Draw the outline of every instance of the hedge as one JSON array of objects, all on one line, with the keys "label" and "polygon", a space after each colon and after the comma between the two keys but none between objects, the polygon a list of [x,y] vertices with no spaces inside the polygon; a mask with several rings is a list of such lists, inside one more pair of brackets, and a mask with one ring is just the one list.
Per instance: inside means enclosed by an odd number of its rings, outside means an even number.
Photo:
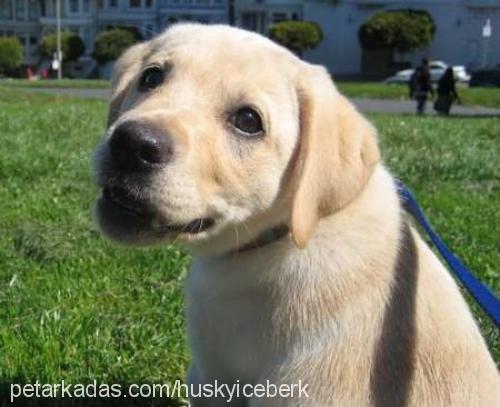
[{"label": "hedge", "polygon": [[300,54],[306,50],[315,48],[323,39],[323,33],[320,26],[316,23],[303,21],[284,21],[276,23],[269,28],[269,37],[275,41],[296,53]]},{"label": "hedge", "polygon": [[101,32],[97,37],[94,52],[94,57],[99,64],[103,64],[118,59],[125,50],[138,41],[137,37],[131,30],[120,28],[114,28]]},{"label": "hedge", "polygon": [[362,47],[369,50],[386,49],[395,49],[401,52],[410,52],[424,47],[429,44],[434,36],[436,29],[435,25],[431,17],[426,11],[412,10],[403,10],[401,11],[390,11],[377,13],[366,20],[361,26],[359,30],[359,39]]},{"label": "hedge", "polygon": [[[82,39],[76,34],[67,31],[61,33],[61,46],[63,61],[75,61],[85,52],[85,45]],[[57,50],[57,34],[48,34],[42,38],[40,45],[41,54],[46,57],[52,59]]]},{"label": "hedge", "polygon": [[22,62],[23,54],[23,49],[21,44],[17,37],[0,37],[0,73],[4,74],[20,66]]}]

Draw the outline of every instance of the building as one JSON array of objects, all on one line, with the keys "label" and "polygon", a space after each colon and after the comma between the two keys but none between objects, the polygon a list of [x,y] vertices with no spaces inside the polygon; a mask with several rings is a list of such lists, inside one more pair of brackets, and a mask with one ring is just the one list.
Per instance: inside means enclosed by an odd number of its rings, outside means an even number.
[{"label": "building", "polygon": [[[133,27],[145,39],[150,38],[164,29],[168,25],[178,21],[197,21],[207,23],[221,23],[227,21],[227,0],[60,0],[61,10],[61,23],[62,29],[71,31],[79,35],[87,48],[85,53],[88,59],[92,53],[96,37],[100,31],[114,27]],[[56,8],[57,0],[0,0],[0,36],[18,36],[25,49],[24,64],[35,64],[39,62],[38,45],[42,36],[56,31]]]},{"label": "building", "polygon": [[40,23],[41,11],[41,2],[37,0],[0,0],[0,36],[17,36],[23,46],[24,52],[24,59],[25,63],[30,64],[36,63],[39,59],[38,50],[38,46],[41,34],[41,27]]},{"label": "building", "polygon": [[[304,3],[304,20],[315,21],[321,25],[324,33],[324,40],[316,49],[306,52],[305,59],[325,65],[335,74],[359,74],[361,70],[362,51],[358,39],[358,31],[360,26],[367,18],[375,13],[386,10],[419,9],[429,12],[437,28],[434,39],[428,47],[408,55],[395,55],[396,59],[410,61],[415,65],[424,56],[454,64],[464,65],[471,70],[484,65],[500,64],[500,0],[348,0],[342,0],[335,4],[317,0],[309,0]],[[488,39],[482,38],[482,29],[489,18],[492,28],[492,36]]]},{"label": "building", "polygon": [[277,22],[288,20],[303,20],[304,0],[235,0],[235,22],[237,26],[264,34],[266,34],[270,25]]},{"label": "building", "polygon": [[157,1],[151,0],[100,0],[93,5],[91,35],[92,38],[90,46],[92,48],[96,36],[100,31],[115,27],[133,27],[145,39],[151,38],[158,30]]},{"label": "building", "polygon": [[[500,64],[500,0],[341,0],[337,1],[315,0],[233,0],[235,25],[265,34],[271,24],[282,20],[302,20],[319,22],[323,30],[324,38],[317,48],[303,54],[306,59],[327,66],[334,74],[359,74],[361,70],[362,51],[358,39],[359,26],[374,13],[386,10],[417,9],[429,11],[437,27],[435,38],[429,46],[410,55],[395,55],[395,60],[417,62],[423,55],[449,63],[465,65],[469,68],[476,68],[482,65]],[[161,31],[170,24],[180,21],[197,21],[207,23],[227,23],[230,0],[61,0],[62,28],[79,34],[86,46],[86,57],[90,59],[96,37],[100,31],[113,27],[135,27],[145,40]],[[25,64],[35,64],[40,60],[38,45],[42,35],[56,30],[56,0],[0,0],[0,35],[16,35],[25,47]],[[489,18],[493,34],[489,39],[482,38],[482,29]]]},{"label": "building", "polygon": [[173,23],[180,21],[196,21],[209,24],[220,23],[227,23],[228,19],[228,0],[162,0],[159,6],[159,28],[162,29]]}]

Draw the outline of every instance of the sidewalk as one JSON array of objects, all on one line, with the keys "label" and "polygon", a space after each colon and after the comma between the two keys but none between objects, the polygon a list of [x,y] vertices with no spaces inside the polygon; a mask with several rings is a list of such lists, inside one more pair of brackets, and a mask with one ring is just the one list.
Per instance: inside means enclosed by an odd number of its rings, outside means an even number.
[{"label": "sidewalk", "polygon": [[[361,98],[351,98],[350,100],[354,103],[359,110],[365,113],[415,114],[415,102],[408,100],[367,99]],[[83,89],[61,88],[31,88],[26,91],[58,94],[76,97],[102,99],[107,100],[109,97],[110,89]],[[481,107],[466,106],[454,105],[451,111],[451,115],[474,117],[500,117],[500,109]],[[427,103],[427,114],[435,114],[432,106],[433,102]]]},{"label": "sidewalk", "polygon": [[[381,113],[404,114],[415,114],[416,110],[416,102],[409,100],[392,100],[352,98],[351,100],[360,111],[368,113]],[[496,109],[477,106],[464,106],[453,104],[451,111],[451,115],[477,117],[486,117],[493,116],[500,117],[500,109]],[[426,112],[429,114],[435,114],[432,101],[427,103]]]}]

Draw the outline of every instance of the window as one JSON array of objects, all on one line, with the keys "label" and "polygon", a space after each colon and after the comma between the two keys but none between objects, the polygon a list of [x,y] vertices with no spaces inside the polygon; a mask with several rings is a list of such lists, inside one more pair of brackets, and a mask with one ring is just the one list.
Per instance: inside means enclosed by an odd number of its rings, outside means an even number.
[{"label": "window", "polygon": [[154,28],[152,24],[147,24],[143,26],[142,31],[142,32],[144,39],[148,39],[152,38],[155,34],[155,32]]},{"label": "window", "polygon": [[38,44],[38,40],[37,36],[31,35],[29,38],[29,42],[31,46],[34,46]]},{"label": "window", "polygon": [[129,3],[129,7],[132,8],[137,8],[141,7],[141,0],[130,0]]},{"label": "window", "polygon": [[79,11],[79,0],[69,0],[69,11],[72,13],[78,13]]},{"label": "window", "polygon": [[16,8],[16,20],[20,20],[21,21],[26,19],[26,15],[25,2],[24,0],[19,0],[15,2]]},{"label": "window", "polygon": [[118,5],[118,1],[116,0],[108,0],[109,2],[109,7],[112,8],[116,8]]},{"label": "window", "polygon": [[88,28],[82,28],[80,32],[82,39],[87,48],[91,43],[91,36],[90,29]]},{"label": "window", "polygon": [[242,13],[242,27],[248,30],[255,31],[259,30],[258,29],[258,17],[257,13],[251,12],[244,12],[246,13]]},{"label": "window", "polygon": [[[57,5],[56,0],[44,0],[46,1],[42,1],[43,12],[43,16],[46,17],[53,17],[56,15],[57,9]],[[67,7],[68,3],[66,3]]]},{"label": "window", "polygon": [[13,15],[12,14],[12,5],[11,0],[0,0],[0,20],[12,20]]},{"label": "window", "polygon": [[28,5],[28,16],[30,21],[35,21],[38,19],[40,11],[40,5],[38,1],[36,0],[29,0]]},{"label": "window", "polygon": [[153,0],[147,0],[145,1],[145,5],[147,8],[151,8],[153,5]]},{"label": "window", "polygon": [[90,10],[90,4],[89,0],[83,0],[82,3],[82,10],[84,13],[88,13]]},{"label": "window", "polygon": [[18,34],[17,37],[19,41],[23,47],[24,49],[26,41],[26,37],[25,35],[21,33],[22,34]]},{"label": "window", "polygon": [[275,22],[279,22],[287,20],[287,14],[285,13],[281,13],[282,12],[278,13],[273,13],[272,16],[272,21]]}]

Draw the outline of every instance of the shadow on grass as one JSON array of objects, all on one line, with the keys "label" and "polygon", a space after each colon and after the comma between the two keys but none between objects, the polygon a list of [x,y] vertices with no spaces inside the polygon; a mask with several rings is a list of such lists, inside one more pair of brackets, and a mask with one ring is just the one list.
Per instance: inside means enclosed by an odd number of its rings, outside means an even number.
[{"label": "shadow on grass", "polygon": [[392,115],[405,117],[428,118],[451,119],[485,119],[500,118],[500,114],[468,114],[452,113],[448,116],[444,115],[439,115],[434,113],[429,112],[422,115],[417,114],[412,112],[392,113],[372,112],[368,112],[369,115]]}]

